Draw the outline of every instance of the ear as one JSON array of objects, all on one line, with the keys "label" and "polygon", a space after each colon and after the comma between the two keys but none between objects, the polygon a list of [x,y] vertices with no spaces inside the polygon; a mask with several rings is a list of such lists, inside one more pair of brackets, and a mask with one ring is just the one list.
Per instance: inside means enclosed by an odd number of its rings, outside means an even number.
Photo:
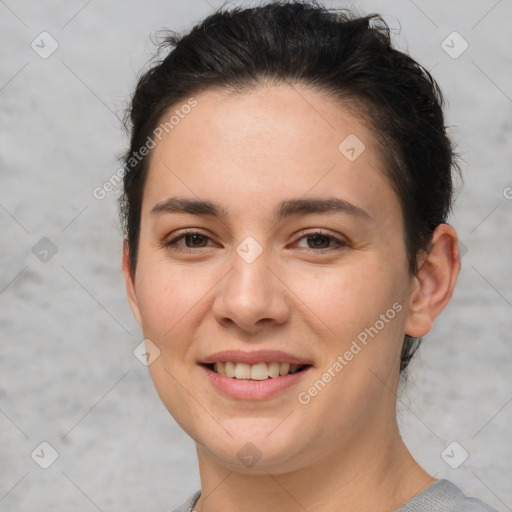
[{"label": "ear", "polygon": [[434,320],[444,309],[452,296],[457,278],[460,270],[460,258],[457,235],[453,227],[441,223],[434,231],[429,252],[422,259],[418,270],[414,276],[409,305],[409,313],[405,329],[406,334],[413,337],[422,337],[431,330]]},{"label": "ear", "polygon": [[141,316],[136,297],[134,277],[132,275],[129,256],[129,248],[128,241],[125,239],[123,243],[122,262],[122,270],[125,280],[126,290],[129,303],[132,311],[139,325],[141,326]]}]

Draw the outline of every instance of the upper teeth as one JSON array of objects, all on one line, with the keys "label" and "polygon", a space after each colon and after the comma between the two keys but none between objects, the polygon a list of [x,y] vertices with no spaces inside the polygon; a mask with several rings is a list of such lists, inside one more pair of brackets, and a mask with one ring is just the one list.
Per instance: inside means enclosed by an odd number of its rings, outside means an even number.
[{"label": "upper teeth", "polygon": [[285,363],[273,362],[268,363],[262,362],[252,365],[244,363],[226,362],[216,362],[213,367],[214,371],[225,376],[238,379],[265,380],[271,377],[276,377],[286,375],[290,373],[294,373],[300,369],[303,365]]}]

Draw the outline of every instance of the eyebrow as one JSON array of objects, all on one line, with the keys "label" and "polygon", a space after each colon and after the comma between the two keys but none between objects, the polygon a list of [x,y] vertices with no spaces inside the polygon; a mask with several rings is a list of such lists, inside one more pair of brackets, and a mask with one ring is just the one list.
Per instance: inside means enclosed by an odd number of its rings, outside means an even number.
[{"label": "eyebrow", "polygon": [[[296,216],[312,214],[339,213],[343,213],[369,219],[373,218],[363,209],[354,205],[347,201],[336,197],[331,197],[327,198],[293,199],[282,201],[273,211],[273,217],[275,221],[279,221],[285,218]],[[186,213],[196,215],[200,215],[211,216],[223,220],[228,219],[228,212],[222,205],[205,200],[186,198],[173,197],[157,203],[152,209],[150,214],[155,215],[166,213]]]}]

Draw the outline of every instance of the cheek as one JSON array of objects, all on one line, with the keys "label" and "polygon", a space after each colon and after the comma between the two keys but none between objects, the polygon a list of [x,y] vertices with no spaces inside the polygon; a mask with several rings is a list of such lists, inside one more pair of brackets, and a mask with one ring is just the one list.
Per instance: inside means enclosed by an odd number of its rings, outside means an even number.
[{"label": "cheek", "polygon": [[176,331],[179,327],[181,333],[185,325],[187,316],[204,293],[197,275],[190,275],[178,267],[171,268],[151,261],[145,261],[138,270],[136,288],[137,299],[141,315],[144,336],[156,342],[162,350],[167,350],[167,340],[175,339]]},{"label": "cheek", "polygon": [[205,283],[197,273],[187,272],[178,266],[169,267],[148,259],[143,261],[138,270],[136,288],[144,338],[152,340],[160,351],[159,356],[149,365],[148,369],[155,388],[163,403],[178,423],[188,432],[193,432],[200,415],[195,406],[195,402],[190,400],[191,383],[187,384],[187,367],[183,363],[186,359],[201,316],[197,314],[200,300],[205,294]]},{"label": "cheek", "polygon": [[[322,337],[325,341],[325,358],[321,362],[325,369],[332,368],[340,355],[343,368],[337,375],[342,374],[353,390],[357,390],[363,394],[370,393],[370,388],[380,379],[385,382],[395,370],[399,361],[405,321],[405,302],[406,284],[403,273],[398,266],[385,266],[375,257],[367,257],[363,264],[335,271],[303,280],[299,287],[300,295],[308,306],[321,320],[324,327]],[[347,396],[338,396],[335,400],[347,400]],[[309,317],[314,319],[310,312]]]},{"label": "cheek", "polygon": [[[401,287],[391,269],[384,269],[368,258],[360,265],[344,268],[334,268],[329,271],[317,272],[310,275],[302,273],[289,278],[293,281],[293,292],[310,308],[310,313],[316,313],[328,329],[345,340],[349,337],[357,335],[361,330],[372,325],[396,302],[400,302],[402,294],[400,293]],[[393,314],[393,319],[397,316]]]},{"label": "cheek", "polygon": [[364,265],[334,271],[328,275],[319,275],[304,279],[297,286],[304,301],[308,306],[308,319],[320,318],[323,331],[319,335],[319,348],[324,344],[325,351],[321,364],[323,373],[307,383],[299,400],[302,405],[308,400],[305,410],[310,411],[312,417],[322,418],[329,417],[335,422],[348,428],[347,417],[356,422],[364,418],[383,401],[398,367],[403,333],[405,307],[403,301],[405,281],[399,267],[381,266],[376,259],[367,257]]}]

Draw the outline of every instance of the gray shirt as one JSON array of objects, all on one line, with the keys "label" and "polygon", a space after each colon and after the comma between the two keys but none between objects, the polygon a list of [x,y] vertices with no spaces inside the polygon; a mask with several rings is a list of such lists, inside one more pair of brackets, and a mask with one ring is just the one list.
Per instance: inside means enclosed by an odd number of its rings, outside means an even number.
[{"label": "gray shirt", "polygon": [[[466,497],[462,491],[455,485],[449,481],[443,479],[437,481],[413,497],[394,512],[497,512],[496,510],[476,498]],[[173,512],[195,512],[194,507],[200,496],[200,491],[198,491],[178,508]]]}]

